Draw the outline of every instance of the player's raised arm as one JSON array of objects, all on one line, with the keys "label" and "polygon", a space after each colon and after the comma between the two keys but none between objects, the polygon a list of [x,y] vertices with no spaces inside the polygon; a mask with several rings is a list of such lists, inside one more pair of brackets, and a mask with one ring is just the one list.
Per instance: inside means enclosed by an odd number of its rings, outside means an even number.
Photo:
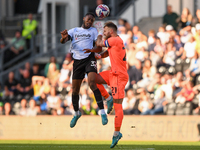
[{"label": "player's raised arm", "polygon": [[104,40],[103,42],[102,35],[98,35],[96,42],[96,46],[99,47],[105,47]]},{"label": "player's raised arm", "polygon": [[60,32],[61,34],[61,36],[60,43],[64,44],[65,43],[69,40],[70,40],[70,36],[68,35],[68,31],[66,29]]}]

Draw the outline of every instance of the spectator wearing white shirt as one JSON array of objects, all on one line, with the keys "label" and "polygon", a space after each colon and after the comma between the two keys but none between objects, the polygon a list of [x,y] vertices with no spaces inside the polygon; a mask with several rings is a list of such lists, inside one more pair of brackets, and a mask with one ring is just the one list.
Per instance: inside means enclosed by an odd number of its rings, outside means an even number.
[{"label": "spectator wearing white shirt", "polygon": [[127,92],[126,96],[123,101],[122,105],[124,113],[125,114],[129,115],[129,113],[130,115],[136,101],[136,98],[132,89],[129,89]]},{"label": "spectator wearing white shirt", "polygon": [[182,58],[182,59],[189,58],[190,58],[190,59],[194,57],[195,54],[196,42],[193,36],[192,35],[191,33],[188,41],[188,42],[185,43],[184,48],[184,52]]}]

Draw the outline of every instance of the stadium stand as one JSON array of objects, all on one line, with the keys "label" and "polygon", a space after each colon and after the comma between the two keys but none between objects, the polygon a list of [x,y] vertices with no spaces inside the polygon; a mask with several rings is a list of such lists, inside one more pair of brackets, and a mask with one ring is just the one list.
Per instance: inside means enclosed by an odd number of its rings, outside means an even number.
[{"label": "stadium stand", "polygon": [[[199,51],[197,43],[199,42],[198,35],[200,35],[199,27],[200,23],[190,22],[183,24],[183,18],[179,17],[179,28],[175,29],[170,26],[154,26],[152,22],[150,27],[158,28],[155,31],[140,23],[134,26],[130,29],[127,25],[127,20],[122,18],[118,19],[118,27],[122,26],[126,33],[120,34],[121,30],[118,31],[120,36],[125,36],[124,41],[127,53],[127,60],[129,69],[129,81],[126,87],[126,95],[124,105],[125,113],[129,115],[145,113],[145,111],[154,110],[155,106],[159,106],[159,111],[158,115],[188,115],[199,114],[195,110],[199,109],[200,96],[199,98],[200,75],[195,71],[200,69],[200,63]],[[20,115],[21,108],[29,110],[29,102],[37,110],[37,114],[56,115],[71,115],[73,112],[71,99],[72,89],[71,81],[73,60],[71,58],[71,54],[63,50],[64,47],[58,43],[56,45],[42,45],[45,39],[51,44],[51,35],[43,36],[39,34],[35,35],[30,33],[33,38],[30,39],[30,47],[21,54],[9,60],[3,61],[5,55],[15,43],[5,41],[6,37],[0,33],[1,53],[0,77],[1,79],[0,107],[4,108],[2,114],[13,114]],[[80,97],[80,108],[85,115],[93,114],[97,115],[98,111],[95,99],[87,85],[87,77],[86,77],[81,88]],[[98,60],[98,70],[101,71],[110,69],[109,59]],[[194,48],[199,57],[195,58],[195,52],[191,52],[188,56],[186,44]],[[7,76],[12,70],[15,80]],[[146,30],[145,32],[150,34],[146,35],[140,30],[140,26]],[[190,67],[193,58],[195,59],[194,68]],[[127,92],[130,90],[134,91],[130,98]],[[43,47],[48,48],[48,53],[43,52]],[[164,97],[160,98],[161,91],[165,93]],[[22,100],[26,100],[26,107],[22,104]],[[177,42],[177,34],[180,38],[181,43]],[[144,19],[146,24],[152,18]],[[60,39],[60,35],[56,33],[56,39]],[[37,78],[33,84],[33,79],[39,76],[42,78]],[[194,41],[188,40],[194,36]],[[38,26],[42,21],[38,19]],[[13,32],[8,34],[14,37]],[[22,41],[27,37],[21,37]],[[51,91],[52,85],[55,91]],[[126,1],[120,0],[121,4]],[[57,101],[52,105],[53,100]],[[54,59],[49,61],[49,57]],[[118,5],[117,10],[121,8]],[[25,17],[19,19],[22,21]],[[36,19],[41,17],[35,16]],[[27,62],[30,66],[26,66]],[[191,83],[191,87],[187,86]],[[110,91],[109,87],[105,87]],[[146,63],[148,61],[151,63]]]}]

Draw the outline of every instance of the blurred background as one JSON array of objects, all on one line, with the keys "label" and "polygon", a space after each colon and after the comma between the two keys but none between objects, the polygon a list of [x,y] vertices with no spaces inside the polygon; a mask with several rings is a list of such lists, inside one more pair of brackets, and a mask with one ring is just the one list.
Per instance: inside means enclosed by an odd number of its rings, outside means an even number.
[{"label": "blurred background", "polygon": [[[71,99],[71,80],[73,59],[69,51],[70,43],[60,44],[60,31],[82,25],[82,19],[87,12],[95,12],[96,6],[103,3],[109,6],[110,10],[110,14],[107,18],[100,20],[96,17],[96,23],[103,23],[110,20],[114,22],[118,27],[118,33],[124,42],[127,52],[127,66],[129,77],[129,81],[126,87],[126,96],[123,103],[124,114],[129,115],[199,115],[200,101],[199,102],[200,79],[200,4],[200,0],[96,0],[13,0],[0,0],[0,86],[0,114],[5,115],[20,115],[24,116],[31,115],[69,115],[73,114]],[[87,84],[87,75],[82,85],[80,93],[80,108],[84,115],[98,115],[98,110],[95,99]],[[109,57],[98,61],[98,72],[110,69]],[[109,87],[105,86],[109,92]]]}]

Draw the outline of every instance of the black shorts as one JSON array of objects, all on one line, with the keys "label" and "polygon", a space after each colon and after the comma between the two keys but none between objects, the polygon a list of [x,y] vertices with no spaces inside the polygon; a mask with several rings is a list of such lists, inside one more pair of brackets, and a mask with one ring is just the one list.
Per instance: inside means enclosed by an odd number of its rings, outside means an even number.
[{"label": "black shorts", "polygon": [[83,79],[85,77],[85,73],[93,72],[97,73],[97,67],[96,60],[94,54],[95,53],[91,53],[87,58],[79,60],[74,59],[73,68],[73,74],[72,79]]}]

